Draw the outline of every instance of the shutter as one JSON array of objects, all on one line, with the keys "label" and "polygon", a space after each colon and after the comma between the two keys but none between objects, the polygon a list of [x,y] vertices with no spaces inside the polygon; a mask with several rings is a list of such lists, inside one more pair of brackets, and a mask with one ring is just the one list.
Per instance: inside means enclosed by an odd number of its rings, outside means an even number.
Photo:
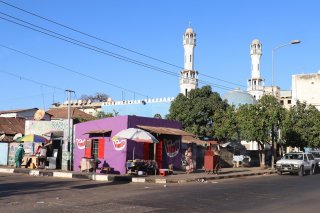
[{"label": "shutter", "polygon": [[148,143],[143,143],[143,159],[146,160],[150,160],[150,144]]},{"label": "shutter", "polygon": [[98,158],[103,159],[104,159],[104,154],[105,140],[104,138],[99,138],[98,143]]},{"label": "shutter", "polygon": [[91,139],[87,139],[85,143],[85,156],[83,157],[90,158],[92,157],[92,141]]},{"label": "shutter", "polygon": [[162,168],[162,162],[163,158],[162,160],[163,145],[163,141],[162,139],[158,141],[160,142],[153,145],[156,145],[156,158],[155,158],[158,165],[158,168]]}]

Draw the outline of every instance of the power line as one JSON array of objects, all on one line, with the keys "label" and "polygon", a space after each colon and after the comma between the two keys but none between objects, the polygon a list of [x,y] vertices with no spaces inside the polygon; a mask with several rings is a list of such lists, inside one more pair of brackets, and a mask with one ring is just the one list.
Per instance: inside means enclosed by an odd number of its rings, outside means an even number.
[{"label": "power line", "polygon": [[149,97],[148,96],[135,91],[124,88],[111,83],[105,81],[95,77],[88,75],[72,69],[68,68],[64,66],[59,65],[53,62],[43,59],[40,58],[27,53],[23,52],[19,50],[8,47],[2,44],[0,44],[0,46],[6,48],[10,50],[37,60],[43,62],[57,67],[65,70],[79,75],[96,81],[112,86],[125,91],[140,95],[145,97]]},{"label": "power line", "polygon": [[[0,1],[0,2],[16,9],[24,12],[44,20],[62,27],[78,33],[89,37],[97,40],[111,45],[119,48],[136,54],[162,63],[181,69],[185,69],[182,67],[165,61],[139,52],[122,46],[106,40],[104,39],[99,38],[95,36],[76,29],[57,22],[45,17],[41,16],[37,14],[26,10],[14,5],[8,3],[3,1]],[[224,80],[216,77],[210,76],[206,74],[201,73],[198,75],[202,75],[209,78],[221,81],[226,83],[235,85],[239,86],[244,87],[243,85],[229,81]]]},{"label": "power line", "polygon": [[52,88],[59,90],[63,90],[64,91],[65,89],[54,86],[44,83],[34,80],[33,80],[29,78],[25,77],[9,72],[2,70],[0,70],[0,74],[1,73],[12,76],[19,79],[20,80],[25,80],[33,83],[36,84],[47,87]]},{"label": "power line", "polygon": [[0,1],[0,2],[5,4],[9,6],[22,11],[29,14],[47,21],[57,25],[73,31],[89,37],[100,41],[111,45],[127,51],[140,55],[153,60],[164,63],[171,66],[178,68],[181,68],[181,66],[178,66],[168,62],[164,61],[160,59],[155,58],[151,56],[145,55],[147,54],[140,53],[136,51],[122,46],[106,40],[97,37],[81,31],[65,25],[49,19],[29,11],[23,9],[8,3],[3,1]]},{"label": "power line", "polygon": [[[138,65],[144,67],[158,71],[164,73],[172,75],[175,74],[174,72],[167,70],[148,64],[129,58],[100,48],[89,44],[63,35],[55,32],[38,26],[22,20],[6,14],[1,12],[0,13],[5,15],[16,20],[23,22],[36,27],[40,29],[37,29],[8,19],[3,17],[0,17],[2,19],[7,21],[24,27],[41,33],[70,43],[76,45],[92,50],[99,53],[113,57],[118,59]],[[48,32],[40,31],[44,30]],[[49,34],[52,33],[54,34]]]},{"label": "power line", "polygon": [[[77,40],[52,31],[46,29],[30,23],[13,17],[4,13],[0,12],[0,13],[10,17],[14,19],[18,20],[36,27],[46,31],[51,32],[50,33],[44,32],[40,30],[34,28],[8,19],[3,17],[0,17],[2,19],[7,21],[24,27],[41,33],[70,43],[79,46],[92,50],[96,52],[116,58],[122,60],[138,65],[144,67],[151,69],[167,74],[178,77],[180,76],[177,73],[167,70],[151,65],[120,55],[111,52],[83,42]],[[216,87],[219,88],[228,90],[233,88],[216,84],[211,83],[204,81],[200,81],[199,79],[200,82],[207,83]],[[53,33],[57,35],[55,35],[49,34]],[[61,36],[65,38],[58,37]],[[58,35],[60,36],[55,36]]]}]

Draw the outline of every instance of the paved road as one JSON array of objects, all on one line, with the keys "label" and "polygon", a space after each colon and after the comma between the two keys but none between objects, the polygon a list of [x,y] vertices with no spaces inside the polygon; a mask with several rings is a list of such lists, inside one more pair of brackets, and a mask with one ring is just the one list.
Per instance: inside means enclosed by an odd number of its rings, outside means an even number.
[{"label": "paved road", "polygon": [[42,212],[144,212],[292,212],[319,212],[320,206],[319,196],[320,194],[320,175],[308,176],[302,177],[285,175],[281,176],[274,175],[270,175],[203,182],[203,183],[169,184],[165,185],[161,184],[120,184],[104,183],[85,180],[73,180],[59,179],[51,177],[32,177],[20,174],[0,174],[0,212],[6,213],[17,212],[31,213]]}]

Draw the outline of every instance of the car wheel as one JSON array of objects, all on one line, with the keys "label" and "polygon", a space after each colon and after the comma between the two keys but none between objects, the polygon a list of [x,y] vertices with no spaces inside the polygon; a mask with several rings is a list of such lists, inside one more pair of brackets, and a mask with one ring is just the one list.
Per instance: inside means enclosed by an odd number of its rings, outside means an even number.
[{"label": "car wheel", "polygon": [[304,168],[305,167],[301,166],[298,173],[299,176],[304,176]]},{"label": "car wheel", "polygon": [[315,168],[313,164],[312,166],[309,173],[311,175],[315,174],[314,173]]},{"label": "car wheel", "polygon": [[277,173],[278,175],[282,175],[282,171],[278,170]]}]

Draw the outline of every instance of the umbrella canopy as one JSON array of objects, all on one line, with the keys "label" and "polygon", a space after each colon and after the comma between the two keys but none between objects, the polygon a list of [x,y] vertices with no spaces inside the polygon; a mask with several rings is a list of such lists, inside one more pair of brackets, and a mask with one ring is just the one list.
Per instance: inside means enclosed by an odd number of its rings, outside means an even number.
[{"label": "umbrella canopy", "polygon": [[129,139],[138,142],[154,143],[158,143],[159,141],[150,133],[144,130],[136,128],[130,128],[123,130],[118,133],[113,137],[112,136],[112,141],[115,141],[119,139],[119,138],[124,139]]},{"label": "umbrella canopy", "polygon": [[22,137],[17,139],[18,142],[34,142],[43,143],[47,143],[49,140],[42,136],[34,134],[29,134],[31,135],[26,135]]},{"label": "umbrella canopy", "polygon": [[[144,130],[136,128],[130,128],[123,130],[116,134],[111,140],[114,142],[115,142],[120,139],[129,139],[134,141],[137,142],[154,143],[154,144],[159,142],[152,134]],[[135,151],[135,146],[134,144],[133,151],[133,159],[135,159],[134,155]],[[154,146],[154,154],[155,152],[155,144]]]}]

